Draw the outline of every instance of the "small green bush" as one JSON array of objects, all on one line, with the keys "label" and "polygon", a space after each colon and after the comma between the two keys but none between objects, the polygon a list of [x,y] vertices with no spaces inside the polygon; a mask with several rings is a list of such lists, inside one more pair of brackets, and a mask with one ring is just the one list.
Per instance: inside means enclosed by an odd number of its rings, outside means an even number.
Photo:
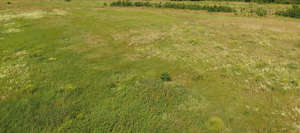
[{"label": "small green bush", "polygon": [[73,0],[63,0],[66,2],[71,2]]},{"label": "small green bush", "polygon": [[162,79],[160,80],[167,81],[171,81],[172,80],[170,76],[167,72],[163,73],[162,73],[160,77]]},{"label": "small green bush", "polygon": [[109,83],[107,87],[110,89],[115,88],[118,86],[114,83],[110,83],[110,85]]},{"label": "small green bush", "polygon": [[[300,4],[300,1],[298,0],[209,0],[212,1],[236,1],[245,2],[249,2],[264,3],[271,3],[286,4]],[[204,0],[170,0],[173,1],[206,1]]]}]

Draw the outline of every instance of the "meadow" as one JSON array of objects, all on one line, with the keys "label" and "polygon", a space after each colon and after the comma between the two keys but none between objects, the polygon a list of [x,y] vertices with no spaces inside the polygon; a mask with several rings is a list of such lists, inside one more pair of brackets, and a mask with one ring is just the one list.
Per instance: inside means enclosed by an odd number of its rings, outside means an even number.
[{"label": "meadow", "polygon": [[[151,4],[160,3],[170,3],[190,5],[200,5],[196,7],[221,8],[216,11],[210,11],[206,9],[196,10],[192,9],[148,6],[131,6],[113,3],[117,1],[81,0],[18,0],[12,1],[0,0],[0,133],[60,133],[99,132],[130,133],[134,132],[143,133],[161,132],[182,133],[300,133],[300,20],[295,17],[290,17],[290,13],[299,8],[288,4],[231,2],[209,1],[192,2],[160,1],[156,0],[146,2]],[[263,16],[256,13],[260,9],[267,12]],[[223,7],[232,9],[232,12],[223,12]]]}]

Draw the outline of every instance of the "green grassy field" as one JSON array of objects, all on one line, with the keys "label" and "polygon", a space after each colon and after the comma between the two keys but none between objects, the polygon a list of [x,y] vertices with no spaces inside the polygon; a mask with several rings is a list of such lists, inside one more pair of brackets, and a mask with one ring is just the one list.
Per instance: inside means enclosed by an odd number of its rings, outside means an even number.
[{"label": "green grassy field", "polygon": [[[300,133],[300,19],[296,19],[273,16],[262,17],[250,16],[252,17],[239,16],[229,13],[209,13],[205,11],[178,10],[174,9],[133,8],[122,8],[103,6],[103,2],[92,0],[65,2],[61,0],[50,1],[18,0],[9,4],[4,0],[0,0],[0,133],[6,133],[31,132],[35,133],[46,132],[68,132],[72,133],[81,132],[151,132],[236,133]],[[162,81],[161,76],[164,72],[170,75],[171,81]]]}]

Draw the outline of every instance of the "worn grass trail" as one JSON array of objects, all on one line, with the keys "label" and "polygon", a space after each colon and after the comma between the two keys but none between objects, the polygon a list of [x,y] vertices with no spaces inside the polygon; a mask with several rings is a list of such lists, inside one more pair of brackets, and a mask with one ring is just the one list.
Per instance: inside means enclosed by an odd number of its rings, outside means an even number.
[{"label": "worn grass trail", "polygon": [[[300,20],[278,17],[240,17],[228,14],[181,10],[130,8],[86,8],[95,6],[92,1],[76,1],[69,3],[56,1],[48,4],[37,2],[28,3],[24,1],[20,1],[14,5],[3,5],[0,12],[0,132],[205,132],[230,132],[234,133],[247,132],[284,132],[295,133],[299,131],[300,122],[300,85],[299,57],[300,49]],[[161,74],[166,72],[170,74],[172,81],[166,82],[160,79]]]}]

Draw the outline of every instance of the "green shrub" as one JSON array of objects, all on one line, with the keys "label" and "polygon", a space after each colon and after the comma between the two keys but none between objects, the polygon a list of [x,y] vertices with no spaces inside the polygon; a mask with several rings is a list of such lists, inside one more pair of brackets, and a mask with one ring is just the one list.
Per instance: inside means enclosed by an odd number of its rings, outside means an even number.
[{"label": "green shrub", "polygon": [[71,2],[73,0],[63,0],[66,2]]},{"label": "green shrub", "polygon": [[[212,1],[234,1],[249,2],[264,3],[271,3],[286,4],[300,4],[300,1],[298,0],[209,0]],[[206,1],[204,0],[170,0],[173,1]]]},{"label": "green shrub", "polygon": [[133,2],[131,2],[127,0],[122,0],[120,1],[116,1],[111,3],[111,6],[125,6],[123,7],[130,6],[134,6]]},{"label": "green shrub", "polygon": [[206,7],[208,11],[209,12],[233,12],[233,9],[231,7],[221,6],[213,5],[215,6],[210,6]]},{"label": "green shrub", "polygon": [[296,18],[300,18],[300,7],[297,5],[293,5],[293,7],[284,11],[280,11],[276,12],[276,15],[280,16],[289,17]]},{"label": "green shrub", "polygon": [[172,80],[170,76],[167,72],[163,73],[162,73],[160,77],[162,79],[160,80],[167,81],[171,81]]},{"label": "green shrub", "polygon": [[295,86],[298,86],[299,85],[299,81],[295,79],[291,80],[290,79],[290,83]]},{"label": "green shrub", "polygon": [[154,3],[154,7],[157,8],[161,8],[162,7],[162,3],[160,2],[158,3]]},{"label": "green shrub", "polygon": [[107,87],[110,89],[115,88],[118,86],[114,83],[110,83],[110,85],[109,83]]}]

